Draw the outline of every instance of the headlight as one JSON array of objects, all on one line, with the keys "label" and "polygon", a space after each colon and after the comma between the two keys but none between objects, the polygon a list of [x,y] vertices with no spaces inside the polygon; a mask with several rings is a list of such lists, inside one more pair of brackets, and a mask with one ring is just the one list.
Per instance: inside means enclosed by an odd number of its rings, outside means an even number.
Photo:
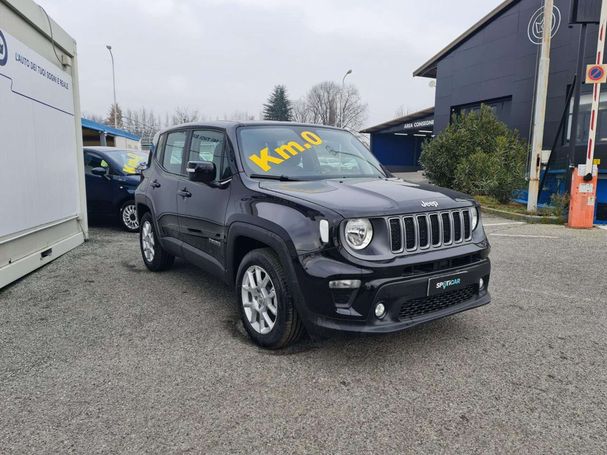
[{"label": "headlight", "polygon": [[373,235],[373,229],[371,223],[368,219],[354,219],[347,222],[345,228],[345,235],[346,241],[350,247],[356,250],[360,250],[366,248],[371,242]]},{"label": "headlight", "polygon": [[471,224],[472,230],[475,230],[478,225],[479,218],[478,209],[475,207],[473,207],[471,211]]}]

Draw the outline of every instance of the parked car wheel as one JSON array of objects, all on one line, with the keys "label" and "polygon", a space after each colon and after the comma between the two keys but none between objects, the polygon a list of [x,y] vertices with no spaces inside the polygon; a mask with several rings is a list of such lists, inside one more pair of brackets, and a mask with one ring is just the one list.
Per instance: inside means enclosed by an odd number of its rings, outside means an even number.
[{"label": "parked car wheel", "polygon": [[124,203],[120,209],[119,215],[119,219],[123,228],[129,232],[137,232],[139,229],[139,222],[137,216],[137,212],[135,202],[131,200]]},{"label": "parked car wheel", "polygon": [[239,267],[236,283],[236,291],[237,301],[243,324],[251,339],[260,346],[271,349],[277,349],[282,348],[296,341],[301,335],[303,331],[303,325],[294,305],[293,297],[288,288],[286,273],[275,253],[269,249],[260,249],[249,252],[243,259]]},{"label": "parked car wheel", "polygon": [[140,231],[140,246],[143,260],[147,268],[152,271],[160,271],[165,270],[171,267],[174,261],[175,257],[164,250],[158,239],[150,213],[149,212],[142,215],[141,222],[142,227]]}]

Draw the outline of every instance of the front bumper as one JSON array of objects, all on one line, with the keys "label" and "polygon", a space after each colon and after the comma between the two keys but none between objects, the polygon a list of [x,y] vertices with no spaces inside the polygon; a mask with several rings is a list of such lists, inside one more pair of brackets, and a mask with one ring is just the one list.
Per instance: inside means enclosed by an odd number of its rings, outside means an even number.
[{"label": "front bumper", "polygon": [[[425,273],[423,267],[415,269],[399,266],[373,271],[356,276],[352,265],[331,260],[303,261],[297,271],[299,289],[302,297],[297,308],[310,334],[323,336],[338,332],[361,333],[386,333],[398,331],[423,323],[484,305],[489,303],[491,299],[488,290],[490,275],[490,262],[486,252],[448,257],[436,263],[444,265],[440,269],[436,265]],[[440,294],[429,296],[429,279],[452,276],[463,277],[462,285],[452,291],[448,290]],[[327,285],[331,279],[357,278],[363,281],[359,289],[332,292]],[[380,302],[386,307],[386,315],[380,319],[375,316],[375,305]],[[485,286],[480,290],[479,282],[482,278]],[[466,265],[457,265],[467,261]]]}]

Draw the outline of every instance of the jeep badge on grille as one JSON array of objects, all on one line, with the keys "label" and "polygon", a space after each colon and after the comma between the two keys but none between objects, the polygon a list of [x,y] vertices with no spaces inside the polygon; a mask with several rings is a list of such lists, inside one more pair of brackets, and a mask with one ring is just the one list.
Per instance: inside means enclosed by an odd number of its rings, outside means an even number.
[{"label": "jeep badge on grille", "polygon": [[421,201],[421,206],[424,207],[438,207],[438,205],[439,205],[437,201]]}]

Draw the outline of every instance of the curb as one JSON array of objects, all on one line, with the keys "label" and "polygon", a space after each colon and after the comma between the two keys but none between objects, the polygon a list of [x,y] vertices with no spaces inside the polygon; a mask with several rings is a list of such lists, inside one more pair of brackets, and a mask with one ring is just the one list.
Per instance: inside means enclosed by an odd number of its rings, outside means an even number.
[{"label": "curb", "polygon": [[543,216],[520,214],[483,206],[481,206],[481,211],[485,213],[497,215],[512,220],[521,221],[532,224],[556,224],[560,225],[565,224],[561,218],[554,216]]}]

